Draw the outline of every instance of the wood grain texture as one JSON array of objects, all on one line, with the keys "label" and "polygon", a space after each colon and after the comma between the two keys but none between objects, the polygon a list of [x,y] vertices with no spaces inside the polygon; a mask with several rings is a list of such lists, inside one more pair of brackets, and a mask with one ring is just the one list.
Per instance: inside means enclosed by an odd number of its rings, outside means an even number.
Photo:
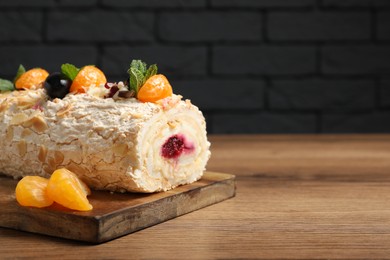
[{"label": "wood grain texture", "polygon": [[307,259],[390,259],[390,135],[260,135],[242,136],[232,135],[230,136],[211,136],[212,148],[212,156],[207,170],[234,173],[236,177],[237,193],[234,198],[171,220],[109,242],[94,246],[73,241],[21,232],[10,229],[0,228],[0,256],[4,259],[45,257],[49,259],[61,258],[74,259],[78,258],[91,259]]},{"label": "wood grain texture", "polygon": [[94,191],[89,199],[94,208],[91,212],[80,212],[66,209],[56,204],[42,209],[20,206],[16,201],[14,193],[17,181],[4,176],[0,176],[0,226],[59,237],[95,243],[101,243],[165,221],[230,198],[235,195],[234,175],[211,172],[206,172],[201,180],[191,184],[178,187],[170,191],[150,194],[141,194],[129,193],[121,194],[102,191]]},{"label": "wood grain texture", "polygon": [[317,180],[322,178],[340,180],[360,180],[364,179],[371,180],[390,180],[389,170],[390,166],[390,135],[221,135],[211,137],[212,149],[212,157],[208,165],[209,170],[233,173],[238,176],[261,176],[274,178],[303,179],[310,179]]}]

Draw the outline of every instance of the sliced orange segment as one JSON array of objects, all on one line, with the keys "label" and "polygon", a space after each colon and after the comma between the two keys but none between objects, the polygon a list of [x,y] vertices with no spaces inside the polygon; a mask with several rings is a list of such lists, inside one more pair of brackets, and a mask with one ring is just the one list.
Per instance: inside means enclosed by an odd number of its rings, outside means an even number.
[{"label": "sliced orange segment", "polygon": [[77,93],[85,93],[87,88],[93,85],[98,86],[106,83],[108,81],[107,80],[104,74],[101,70],[94,66],[90,65],[89,65],[82,68],[81,69],[78,73],[74,79],[70,88],[70,92]]},{"label": "sliced orange segment", "polygon": [[47,189],[47,195],[51,198],[57,203],[63,206],[74,210],[87,211],[91,210],[93,208],[86,196],[90,194],[90,189],[78,178],[76,174],[64,168],[54,171],[50,178],[49,183]]},{"label": "sliced orange segment", "polygon": [[18,89],[34,89],[43,87],[43,83],[49,75],[49,74],[46,70],[39,68],[35,68],[27,71],[20,76],[15,82],[15,88]]},{"label": "sliced orange segment", "polygon": [[40,208],[50,206],[54,201],[47,195],[46,191],[49,181],[49,180],[42,177],[36,176],[26,176],[19,181],[16,187],[15,194],[16,192],[16,199],[20,205],[25,206],[29,206],[36,207]]},{"label": "sliced orange segment", "polygon": [[161,74],[157,74],[149,78],[140,89],[138,92],[137,98],[141,101],[144,102],[154,102],[172,95],[173,91],[171,86],[169,82],[165,76]]}]

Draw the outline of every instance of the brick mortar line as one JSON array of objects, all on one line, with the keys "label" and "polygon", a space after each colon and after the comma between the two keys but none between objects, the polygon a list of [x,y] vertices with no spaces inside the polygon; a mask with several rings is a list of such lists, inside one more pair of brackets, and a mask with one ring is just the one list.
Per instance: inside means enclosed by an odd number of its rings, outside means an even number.
[{"label": "brick mortar line", "polygon": [[102,68],[103,63],[104,49],[102,45],[100,44],[98,44],[97,47],[97,52],[98,54],[96,60],[97,58],[96,62],[96,66],[99,68]]},{"label": "brick mortar line", "polygon": [[371,10],[370,20],[371,26],[371,30],[370,39],[371,39],[373,43],[378,43],[378,34],[377,29],[378,21],[377,23],[378,16],[376,10]]},{"label": "brick mortar line", "polygon": [[80,6],[76,5],[70,5],[68,6],[59,4],[55,4],[52,6],[4,6],[0,5],[1,11],[19,11],[40,10],[47,9],[50,11],[54,10],[69,11],[80,11],[96,10],[96,9],[100,10],[119,11],[117,10],[126,11],[153,11],[157,10],[162,11],[224,11],[286,11],[290,12],[303,11],[313,11],[317,10],[322,11],[333,11],[348,12],[374,10],[377,11],[379,10],[390,11],[390,5],[386,6],[326,6],[326,5],[317,3],[311,6],[264,6],[260,7],[256,6],[215,6],[206,4],[205,6],[165,7],[151,7],[133,6],[135,7],[127,6],[112,6],[103,4],[100,1],[93,5]]},{"label": "brick mortar line", "polygon": [[[102,5],[101,7],[97,7],[97,9],[102,10],[116,11],[114,12],[120,11],[129,12],[127,11],[136,12],[142,11],[149,12],[160,11],[165,12],[169,12],[171,11],[176,12],[180,12],[195,11],[193,12],[209,11],[213,10],[213,9],[205,7],[127,7],[129,6],[121,7]],[[75,7],[74,9],[76,10],[79,8]],[[96,8],[96,5],[95,7],[92,8]]]},{"label": "brick mortar line", "polygon": [[266,78],[272,82],[274,80],[309,80],[313,79],[324,80],[324,81],[329,80],[348,80],[367,80],[374,81],[378,76],[385,79],[390,79],[390,78],[387,74],[381,75],[365,74],[367,75],[357,74],[323,74],[319,75],[315,74],[299,75],[272,75],[268,74],[246,75],[216,74],[206,75],[202,78],[197,75],[193,75],[173,76],[172,78],[176,80],[203,80],[207,79],[214,80],[229,80],[238,81],[247,79],[248,80],[252,80],[265,81],[264,79]]},{"label": "brick mortar line", "polygon": [[206,113],[212,113],[214,117],[215,116],[226,114],[240,115],[245,114],[249,115],[262,114],[267,114],[288,115],[316,115],[317,112],[318,114],[318,109],[303,109],[299,110],[285,109],[287,110],[279,109],[267,110],[261,109],[239,108],[240,109],[234,108],[228,108],[224,109],[220,108],[222,109],[201,109]]},{"label": "brick mortar line", "polygon": [[261,11],[292,11],[290,10],[297,11],[312,11],[317,7],[313,6],[301,7],[287,6],[281,7],[283,6],[275,7],[277,6],[272,7],[268,7],[262,6],[264,7],[252,6],[232,6],[226,7],[216,6],[212,6],[211,9],[207,9],[207,10],[211,10],[230,11],[254,11],[252,10]]},{"label": "brick mortar line", "polygon": [[[278,42],[272,41],[266,43],[264,42],[243,41],[231,42],[211,42],[216,47],[242,47],[243,44],[246,47],[305,47],[315,47],[319,44],[323,44],[323,48],[329,46],[333,47],[342,46],[340,47],[347,46],[389,46],[390,48],[390,39],[388,40],[382,40],[375,42],[370,40],[340,41],[282,41]],[[181,45],[181,43],[173,42],[169,45]],[[195,45],[201,44],[205,44],[200,42]],[[186,46],[188,44],[183,44]]]},{"label": "brick mortar line", "polygon": [[122,6],[124,7],[104,5],[78,6],[55,5],[53,6],[1,6],[0,4],[1,11],[27,11],[34,10],[32,11],[47,9],[50,11],[83,11],[96,10],[119,11],[131,11],[135,12],[140,11],[148,11],[152,12],[157,10],[160,11],[173,11],[177,12],[196,11],[196,12],[203,11],[219,11],[223,12],[228,11],[273,11],[289,12],[314,11],[323,11],[352,12],[361,12],[370,9],[378,11],[390,11],[390,6],[376,7],[363,6],[361,7],[338,7],[324,6],[298,7],[292,7],[288,6],[284,7],[250,7],[252,6],[244,7],[240,6],[224,7],[215,6],[195,7],[138,7]]},{"label": "brick mortar line", "polygon": [[[388,6],[375,6],[377,7],[369,6],[328,6],[322,4],[320,7],[320,10],[323,11],[338,11],[342,12],[357,11],[366,11],[371,9],[380,10],[390,11],[390,5]],[[341,1],[343,0],[339,0]]]},{"label": "brick mortar line", "polygon": [[42,27],[41,38],[41,43],[46,44],[49,42],[48,37],[49,31],[48,33],[49,17],[49,12],[46,10],[48,9],[44,9],[42,13],[42,22],[41,29]]},{"label": "brick mortar line", "polygon": [[316,53],[315,57],[316,61],[315,68],[316,66],[316,73],[318,76],[319,77],[323,76],[322,66],[323,62],[322,48],[322,44],[318,44],[316,47]]},{"label": "brick mortar line", "polygon": [[164,41],[161,36],[159,31],[159,27],[158,25],[161,18],[161,12],[156,10],[156,11],[153,12],[154,17],[153,28],[153,36],[156,43],[164,43]]},{"label": "brick mortar line", "polygon": [[353,111],[355,110],[347,111],[342,111],[338,110],[334,111],[333,110],[323,111],[323,116],[327,115],[340,116],[355,116],[366,115],[370,115],[380,113],[386,113],[390,112],[390,109],[376,110],[378,109],[369,109],[365,110],[359,110]]},{"label": "brick mortar line", "polygon": [[375,82],[374,85],[375,86],[374,91],[375,91],[374,96],[375,108],[379,110],[382,110],[381,97],[381,78],[377,77],[379,78],[376,78],[374,82]]},{"label": "brick mortar line", "polygon": [[375,42],[368,40],[341,40],[339,41],[335,40],[315,41],[317,40],[309,41],[311,40],[301,41],[270,41],[266,43],[264,42],[257,43],[255,42],[236,42],[212,43],[217,47],[221,46],[226,47],[241,47],[240,43],[250,47],[263,47],[267,46],[274,47],[282,47],[286,46],[297,47],[315,47],[319,44],[323,44],[323,46],[368,46],[372,45],[385,46],[390,46],[390,39],[388,40],[383,40]]},{"label": "brick mortar line", "polygon": [[270,90],[272,87],[272,82],[270,78],[266,76],[264,76],[263,80],[265,84],[264,83],[263,94],[263,108],[266,112],[267,111],[271,110],[270,105]]},{"label": "brick mortar line", "polygon": [[[314,44],[320,44],[341,45],[354,45],[369,44],[374,42],[370,39],[344,39],[336,40],[338,39],[326,40],[314,40],[316,39],[310,40],[311,39],[305,40],[295,40],[291,39],[287,40],[269,40],[267,43],[270,45],[275,45],[279,46],[291,44],[291,45]],[[381,42],[385,43],[388,42],[390,43],[390,40],[386,40]]]},{"label": "brick mortar line", "polygon": [[322,133],[324,132],[323,119],[323,113],[322,111],[318,111],[316,115],[316,127],[315,132],[318,133]]},{"label": "brick mortar line", "polygon": [[0,43],[0,48],[5,47],[5,48],[10,47],[43,47],[41,48],[50,47],[71,47],[69,48],[75,47],[73,48],[82,47],[97,47],[99,43],[90,44],[92,43],[90,42],[64,42],[58,41],[38,42],[25,41],[21,42],[12,42],[1,44]]},{"label": "brick mortar line", "polygon": [[[261,41],[229,41],[231,42],[221,41],[183,42],[173,42],[161,40],[156,38],[155,41],[143,40],[124,40],[119,42],[111,41],[67,41],[58,40],[52,41],[48,40],[44,42],[47,45],[89,45],[91,46],[99,44],[103,44],[103,47],[129,47],[127,46],[136,47],[183,47],[187,48],[196,47],[206,47],[210,45],[214,47],[281,47],[303,47],[314,48],[321,44],[322,48],[331,47],[365,46],[369,47],[371,46],[390,47],[390,40],[379,40],[374,42],[370,40],[364,41],[289,41],[278,42],[272,41],[267,42]],[[40,42],[28,41],[22,40],[24,41],[18,41],[0,42],[0,47],[15,46],[31,46],[31,42],[35,45],[43,44]]]},{"label": "brick mortar line", "polygon": [[266,11],[272,14],[286,14],[286,13],[294,15],[305,14],[367,14],[371,13],[371,9],[364,8],[366,9],[358,10],[335,10],[319,9],[307,10],[303,11],[293,10],[271,10],[267,9]]},{"label": "brick mortar line", "polygon": [[[368,113],[385,112],[390,112],[390,109],[387,109],[379,110],[375,108],[365,109],[352,109],[344,108],[346,109],[316,108],[293,108],[295,109],[287,108],[276,108],[274,109],[265,111],[263,110],[259,110],[257,109],[258,112],[265,112],[283,114],[310,115],[314,115],[316,116],[321,115],[322,119],[325,114],[330,114],[339,115],[337,114],[346,115],[356,115]],[[234,109],[239,111],[243,111],[246,109]],[[227,111],[227,109],[226,109],[221,110],[223,114],[223,111]],[[255,112],[255,109],[250,110]]]},{"label": "brick mortar line", "polygon": [[210,44],[206,46],[206,77],[210,78],[210,77],[214,75],[213,66],[213,61],[214,57],[213,52],[214,54],[213,48],[214,47]]},{"label": "brick mortar line", "polygon": [[291,75],[283,76],[285,75],[268,76],[273,80],[299,80],[312,79],[333,80],[370,80],[374,81],[377,76],[377,75],[366,75],[356,74],[357,75],[348,74],[343,75],[337,74],[323,74],[321,75],[314,75],[304,76],[296,75],[289,76]]},{"label": "brick mortar line", "polygon": [[208,134],[210,134],[214,133],[214,128],[213,130],[214,122],[214,114],[212,112],[208,112],[204,110],[202,110],[202,114],[203,112],[205,119],[206,117],[206,129]]},{"label": "brick mortar line", "polygon": [[266,11],[262,11],[260,12],[261,18],[260,16],[261,22],[261,34],[263,42],[267,44],[268,42],[269,44],[268,27],[268,12]]},{"label": "brick mortar line", "polygon": [[[261,41],[232,41],[228,42],[220,40],[222,41],[182,42],[173,42],[162,40],[159,38],[155,38],[155,41],[143,40],[124,40],[119,42],[111,41],[83,41],[71,40],[67,41],[59,40],[48,40],[43,43],[50,45],[93,45],[102,44],[106,47],[126,47],[130,46],[135,47],[183,47],[187,48],[196,47],[205,47],[209,46],[218,47],[272,47],[302,47],[315,48],[319,43],[323,47],[328,47],[363,46],[373,46],[390,47],[390,40],[379,40],[374,42],[370,40],[364,41],[289,41],[278,42],[272,41],[267,42]],[[41,44],[42,42],[24,40],[22,41],[15,40],[15,41],[0,42],[0,46],[31,46],[31,43]]]}]

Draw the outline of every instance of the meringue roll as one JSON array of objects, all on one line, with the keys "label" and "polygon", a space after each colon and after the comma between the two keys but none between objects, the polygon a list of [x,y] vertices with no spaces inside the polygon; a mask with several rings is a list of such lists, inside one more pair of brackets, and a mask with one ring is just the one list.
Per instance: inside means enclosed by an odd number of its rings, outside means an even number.
[{"label": "meringue roll", "polygon": [[188,100],[182,100],[182,96],[174,95],[154,103],[148,102],[143,103],[134,98],[124,99],[101,98],[88,93],[75,95],[70,94],[62,99],[48,100],[44,89],[16,91],[0,94],[0,116],[1,120],[0,135],[0,173],[18,178],[29,175],[48,177],[58,168],[66,168],[76,174],[92,189],[120,192],[151,192],[166,191],[181,185],[191,183],[200,179],[210,156],[210,144],[207,139],[205,120],[200,110]]}]

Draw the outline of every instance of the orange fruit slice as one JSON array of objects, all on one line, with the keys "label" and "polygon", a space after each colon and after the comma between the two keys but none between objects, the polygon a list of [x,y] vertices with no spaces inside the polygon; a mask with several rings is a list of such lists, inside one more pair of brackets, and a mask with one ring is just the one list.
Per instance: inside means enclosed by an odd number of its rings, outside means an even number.
[{"label": "orange fruit slice", "polygon": [[19,181],[16,187],[15,194],[16,192],[16,199],[20,205],[25,206],[31,206],[40,208],[50,206],[53,202],[46,192],[47,187],[49,182],[49,180],[45,178],[37,176],[26,176]]},{"label": "orange fruit slice", "polygon": [[46,70],[39,68],[35,68],[27,71],[20,76],[15,82],[15,88],[18,89],[33,89],[40,88],[44,85],[42,83],[44,82],[49,75],[49,74]]},{"label": "orange fruit slice", "polygon": [[101,70],[94,66],[90,65],[89,65],[82,68],[81,69],[76,76],[73,81],[70,88],[70,92],[77,93],[85,93],[87,88],[93,85],[98,86],[106,83],[108,81],[107,80],[104,74]]},{"label": "orange fruit slice", "polygon": [[137,98],[141,101],[144,102],[154,102],[172,95],[173,91],[171,86],[169,82],[165,76],[161,74],[157,74],[149,78],[140,89],[138,92]]},{"label": "orange fruit slice", "polygon": [[53,172],[50,178],[47,188],[47,195],[51,198],[57,203],[65,207],[75,210],[84,211],[88,211],[92,209],[92,205],[91,205],[88,200],[86,196],[90,194],[90,190],[85,183],[84,183],[78,178],[76,174],[64,168],[62,168]]}]

